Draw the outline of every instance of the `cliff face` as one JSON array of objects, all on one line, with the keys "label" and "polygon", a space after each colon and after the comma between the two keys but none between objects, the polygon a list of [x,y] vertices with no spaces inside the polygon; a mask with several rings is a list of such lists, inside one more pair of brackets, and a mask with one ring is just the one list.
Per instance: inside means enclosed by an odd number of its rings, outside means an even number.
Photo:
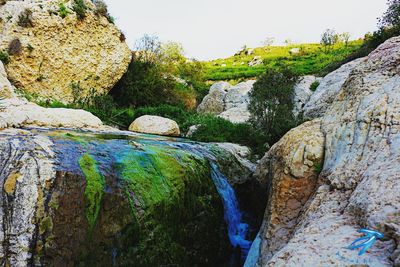
[{"label": "cliff face", "polygon": [[[289,132],[282,140],[290,140],[296,137],[298,143],[305,143],[307,147],[317,144],[317,149],[325,151],[323,169],[317,180],[312,179],[314,173],[308,173],[309,182],[301,184],[297,177],[289,177],[292,184],[284,182],[289,179],[286,170],[276,170],[283,162],[272,163],[273,174],[266,178],[271,185],[269,189],[271,193],[263,227],[260,232],[261,242],[252,249],[259,251],[258,266],[344,266],[356,264],[364,264],[374,266],[400,266],[400,180],[399,171],[400,163],[400,73],[399,69],[400,55],[400,36],[389,40],[378,48],[367,57],[358,61],[346,80],[327,106],[315,130],[314,143],[306,132],[313,128],[306,124]],[[357,255],[358,251],[352,251],[344,248],[361,235],[356,232],[361,228],[375,229],[383,233],[385,238],[379,241],[362,258]],[[277,155],[283,157],[287,166],[296,161],[296,153],[292,154],[293,143],[281,141],[266,156]],[[266,168],[264,159],[258,169],[259,179],[265,179]],[[309,197],[304,198],[305,193],[315,186]],[[288,219],[287,215],[293,214],[293,209],[299,212]],[[300,199],[309,201],[290,201],[290,199]],[[291,194],[279,194],[285,190]],[[285,239],[279,239],[283,234]],[[303,169],[301,165],[296,169]],[[321,138],[322,142],[316,142]]]},{"label": "cliff face", "polygon": [[128,67],[131,57],[131,52],[124,40],[123,36],[116,26],[108,22],[107,18],[101,15],[96,15],[96,7],[89,1],[85,2],[88,8],[85,19],[79,20],[73,9],[73,1],[68,1],[64,4],[68,13],[65,18],[61,18],[60,1],[53,1],[29,0],[25,1],[9,1],[4,5],[0,5],[0,50],[9,51],[10,55],[10,61],[6,66],[9,78],[19,88],[42,97],[55,99],[64,102],[70,102],[75,99],[87,96],[93,90],[94,94],[107,93],[121,77]]}]

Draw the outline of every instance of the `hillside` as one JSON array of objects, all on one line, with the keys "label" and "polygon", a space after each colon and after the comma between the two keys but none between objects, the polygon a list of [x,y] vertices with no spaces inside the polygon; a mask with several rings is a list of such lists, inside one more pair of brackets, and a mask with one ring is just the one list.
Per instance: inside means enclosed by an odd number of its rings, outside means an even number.
[{"label": "hillside", "polygon": [[329,49],[325,49],[321,44],[298,44],[286,46],[277,46],[261,47],[253,49],[248,48],[244,49],[233,56],[225,59],[219,59],[206,62],[206,78],[211,81],[224,80],[237,80],[250,78],[254,78],[262,73],[268,68],[274,68],[279,64],[283,64],[292,68],[294,72],[300,75],[317,74],[326,74],[325,68],[341,61],[359,49],[362,44],[362,40],[350,41],[347,46],[342,43],[337,44]]}]

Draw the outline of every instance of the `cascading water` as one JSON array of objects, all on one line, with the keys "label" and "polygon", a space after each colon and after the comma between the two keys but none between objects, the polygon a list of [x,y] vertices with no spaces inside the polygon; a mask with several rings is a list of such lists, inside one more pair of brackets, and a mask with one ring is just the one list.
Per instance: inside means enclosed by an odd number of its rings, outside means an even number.
[{"label": "cascading water", "polygon": [[242,222],[242,214],[238,206],[238,202],[236,197],[235,192],[224,176],[219,170],[218,166],[214,163],[211,163],[212,171],[212,179],[223,202],[224,208],[224,218],[227,224],[228,228],[228,234],[230,241],[231,245],[235,248],[240,247],[242,260],[245,260],[251,246],[252,242],[245,239],[249,229],[248,224]]}]

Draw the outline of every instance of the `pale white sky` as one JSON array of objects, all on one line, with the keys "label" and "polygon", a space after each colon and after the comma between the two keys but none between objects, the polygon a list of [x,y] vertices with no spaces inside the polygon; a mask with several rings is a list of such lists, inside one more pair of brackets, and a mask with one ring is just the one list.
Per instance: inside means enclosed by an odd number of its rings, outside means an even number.
[{"label": "pale white sky", "polygon": [[258,47],[267,36],[275,37],[277,43],[281,43],[286,39],[290,39],[295,42],[319,42],[321,33],[328,28],[332,28],[339,32],[350,32],[353,39],[363,36],[365,33],[376,29],[377,18],[381,16],[386,9],[386,0],[104,0],[108,5],[111,15],[116,18],[116,23],[125,34],[129,45],[133,48],[135,41],[146,33],[159,36],[162,41],[174,41],[182,43],[188,57],[193,57],[199,59],[213,59],[231,56],[243,46]]}]

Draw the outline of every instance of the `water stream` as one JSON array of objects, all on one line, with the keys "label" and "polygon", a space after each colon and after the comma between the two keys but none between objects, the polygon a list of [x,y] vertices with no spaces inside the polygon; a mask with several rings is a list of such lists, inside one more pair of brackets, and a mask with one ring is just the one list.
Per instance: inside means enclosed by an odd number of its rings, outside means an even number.
[{"label": "water stream", "polygon": [[224,218],[227,224],[228,230],[228,234],[231,245],[235,248],[240,248],[241,258],[243,262],[246,258],[248,253],[251,246],[252,242],[246,239],[247,234],[249,229],[249,225],[242,221],[242,214],[240,210],[234,189],[231,186],[228,182],[225,176],[220,172],[218,167],[215,163],[211,163],[212,171],[212,179],[223,202],[224,208]]}]

